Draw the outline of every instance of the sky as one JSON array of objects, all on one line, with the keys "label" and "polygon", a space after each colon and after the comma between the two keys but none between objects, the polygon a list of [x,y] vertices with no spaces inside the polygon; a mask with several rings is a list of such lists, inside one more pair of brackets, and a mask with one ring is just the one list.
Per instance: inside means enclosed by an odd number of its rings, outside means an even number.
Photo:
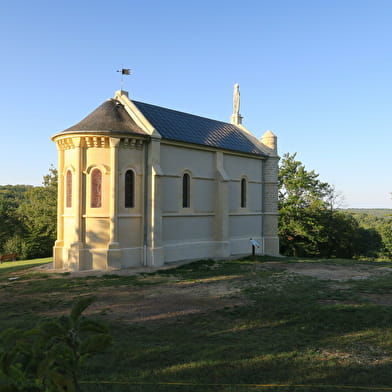
[{"label": "sky", "polygon": [[132,75],[125,77],[124,88],[132,99],[228,122],[232,111],[233,84],[240,84],[243,125],[259,138],[267,129],[277,134],[279,155],[294,154],[308,169],[320,174],[319,179],[332,185],[341,196],[341,206],[348,208],[392,208],[391,160],[392,90],[392,0],[164,0],[123,1],[115,2],[96,0],[21,0],[17,2],[3,2],[0,6],[0,134],[0,185],[13,184],[40,185],[50,166],[57,164],[57,152],[51,136],[77,123],[121,88],[119,68],[131,68]]}]

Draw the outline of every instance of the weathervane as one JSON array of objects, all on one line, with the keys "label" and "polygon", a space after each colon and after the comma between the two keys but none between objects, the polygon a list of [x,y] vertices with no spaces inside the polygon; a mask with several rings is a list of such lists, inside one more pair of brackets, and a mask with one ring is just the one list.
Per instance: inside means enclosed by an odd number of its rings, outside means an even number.
[{"label": "weathervane", "polygon": [[124,80],[124,75],[129,75],[131,74],[131,70],[129,69],[121,68],[121,70],[117,70],[117,72],[121,72],[121,90],[123,90]]}]

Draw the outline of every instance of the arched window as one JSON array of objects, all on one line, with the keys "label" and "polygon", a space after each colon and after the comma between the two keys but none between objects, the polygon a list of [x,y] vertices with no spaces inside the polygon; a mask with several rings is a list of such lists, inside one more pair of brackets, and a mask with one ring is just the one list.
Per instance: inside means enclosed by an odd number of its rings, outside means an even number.
[{"label": "arched window", "polygon": [[125,208],[134,208],[135,206],[135,174],[133,170],[127,170],[125,174]]},{"label": "arched window", "polygon": [[183,176],[182,183],[182,207],[185,208],[189,208],[190,206],[190,175],[187,173],[186,172]]},{"label": "arched window", "polygon": [[71,208],[72,206],[72,174],[71,170],[68,170],[66,174],[66,208]]},{"label": "arched window", "polygon": [[247,183],[245,178],[244,178],[242,179],[241,180],[241,208],[246,208],[247,202]]},{"label": "arched window", "polygon": [[94,169],[91,173],[91,208],[100,208],[102,205],[102,174],[100,170],[98,169]]}]

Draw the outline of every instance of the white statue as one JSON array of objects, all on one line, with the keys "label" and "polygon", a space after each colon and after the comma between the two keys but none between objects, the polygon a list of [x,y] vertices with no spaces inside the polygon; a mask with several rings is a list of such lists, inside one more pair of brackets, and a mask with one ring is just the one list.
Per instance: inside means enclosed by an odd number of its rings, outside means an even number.
[{"label": "white statue", "polygon": [[235,115],[239,115],[240,107],[240,96],[239,85],[237,82],[234,86],[233,99],[233,114]]}]

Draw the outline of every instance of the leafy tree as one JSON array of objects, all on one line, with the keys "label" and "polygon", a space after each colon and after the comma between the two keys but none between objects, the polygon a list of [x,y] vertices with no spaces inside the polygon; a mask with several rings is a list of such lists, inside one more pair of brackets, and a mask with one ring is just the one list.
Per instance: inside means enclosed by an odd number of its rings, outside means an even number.
[{"label": "leafy tree", "polygon": [[296,153],[292,154],[286,153],[283,157],[279,172],[279,202],[283,205],[291,205],[297,208],[307,208],[316,203],[317,204],[323,203],[326,205],[334,196],[332,187],[327,182],[322,182],[318,179],[319,175],[313,171],[307,171],[302,163],[296,160]]},{"label": "leafy tree", "polygon": [[378,231],[371,227],[362,227],[353,215],[342,211],[335,210],[331,212],[331,219],[328,225],[326,225],[327,234],[329,239],[328,242],[327,247],[321,254],[325,257],[342,257],[347,258],[358,257],[377,258],[380,250],[382,249],[382,240]]},{"label": "leafy tree", "polygon": [[381,226],[380,231],[381,236],[383,244],[383,250],[385,255],[390,259],[392,259],[392,224],[391,220],[388,220]]},{"label": "leafy tree", "polygon": [[323,257],[339,257],[352,258],[356,251],[355,244],[355,236],[359,227],[358,224],[352,216],[340,212],[332,209],[326,209],[321,212],[322,216],[320,223],[322,226],[322,236],[323,240],[318,243],[319,254]]},{"label": "leafy tree", "polygon": [[281,250],[283,254],[298,256],[307,255],[317,255],[320,253],[319,248],[319,243],[328,241],[325,235],[325,224],[327,216],[327,212],[331,209],[331,202],[334,198],[334,189],[328,184],[319,180],[319,175],[312,171],[307,171],[302,163],[296,160],[296,154],[285,154],[282,159],[279,174],[279,211],[280,215],[279,228],[279,232],[281,244]]},{"label": "leafy tree", "polygon": [[23,199],[18,208],[17,213],[21,223],[23,223],[24,233],[20,251],[24,258],[28,258],[45,257],[50,255],[56,238],[57,191],[57,170],[51,166],[48,174],[44,176],[43,182],[43,186],[33,187],[27,190]]},{"label": "leafy tree", "polygon": [[16,236],[21,236],[23,232],[23,224],[21,223],[17,214],[17,210],[19,205],[23,199],[26,192],[32,186],[18,185],[14,186],[10,185],[0,186],[0,252],[13,253],[19,253],[13,251],[9,252],[9,250],[5,249],[5,244]]},{"label": "leafy tree", "polygon": [[[338,211],[336,207],[338,196],[332,186],[325,182],[320,181],[318,174],[313,171],[308,171],[302,163],[296,159],[296,154],[285,154],[281,162],[279,177],[280,188],[279,193],[279,232],[282,254],[296,256],[344,257],[349,258],[363,254],[375,256],[369,251],[379,249],[381,245],[380,235],[373,230],[361,228],[356,219],[351,215]],[[373,239],[371,244],[369,244],[369,238]],[[366,243],[369,249],[363,248]]]},{"label": "leafy tree", "polygon": [[3,247],[3,252],[6,254],[16,254],[22,258],[25,253],[26,255],[25,243],[21,235],[17,234],[14,234],[14,236],[7,239],[4,244]]},{"label": "leafy tree", "polygon": [[94,301],[94,297],[81,297],[74,303],[70,315],[55,319],[44,321],[38,324],[36,328],[25,332],[15,329],[9,329],[3,332],[1,336],[0,363],[0,390],[19,392],[76,392],[80,391],[79,383],[80,369],[86,359],[95,353],[99,353],[107,348],[111,342],[111,338],[106,327],[95,321],[81,317],[84,310]]},{"label": "leafy tree", "polygon": [[357,237],[355,238],[357,251],[355,255],[371,258],[387,257],[391,259],[392,253],[392,238],[389,240],[389,231],[392,234],[390,227],[392,222],[387,210],[369,210],[361,209],[359,210],[348,210],[344,212],[348,215],[350,215],[357,221],[359,228]]}]

